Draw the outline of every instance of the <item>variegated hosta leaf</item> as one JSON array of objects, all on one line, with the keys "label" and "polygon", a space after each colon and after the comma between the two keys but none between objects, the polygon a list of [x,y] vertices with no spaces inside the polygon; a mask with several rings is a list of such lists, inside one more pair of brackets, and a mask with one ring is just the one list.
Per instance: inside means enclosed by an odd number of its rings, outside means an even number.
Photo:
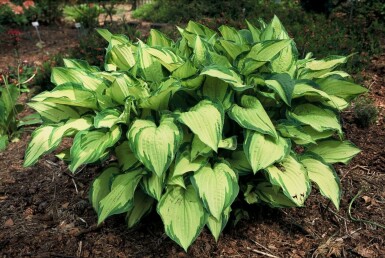
[{"label": "variegated hosta leaf", "polygon": [[121,135],[121,129],[117,126],[113,126],[110,131],[106,132],[102,130],[86,131],[81,131],[77,133],[74,139],[73,144],[71,148],[71,163],[68,168],[73,172],[75,172],[77,168],[83,164],[88,164],[96,161],[104,157],[106,150],[111,147],[119,140]]},{"label": "variegated hosta leaf", "polygon": [[241,78],[236,72],[225,67],[223,67],[216,65],[212,65],[214,66],[208,66],[203,69],[201,73],[201,75],[206,75],[223,80],[223,81],[232,85],[233,89],[238,91],[242,91],[246,89],[253,87],[251,86],[244,85],[244,84]]},{"label": "variegated hosta leaf", "polygon": [[189,21],[187,27],[186,26],[186,31],[203,37],[204,38],[209,39],[216,35],[215,31],[214,31],[203,25],[195,22],[193,21]]},{"label": "variegated hosta leaf", "polygon": [[245,175],[250,174],[252,173],[252,169],[248,160],[246,156],[244,151],[239,151],[235,150],[237,151],[232,152],[231,158],[226,160],[231,164],[231,167],[241,176]]},{"label": "variegated hosta leaf", "polygon": [[127,212],[131,208],[133,204],[134,194],[138,184],[142,177],[145,172],[142,168],[123,174],[119,175],[115,177],[111,185],[111,191],[99,202],[98,219],[98,224],[102,223],[106,218],[112,215]]},{"label": "variegated hosta leaf", "polygon": [[348,57],[340,56],[330,56],[320,60],[311,60],[305,63],[303,69],[299,70],[299,75],[297,76],[301,79],[307,79],[320,78],[324,76],[326,74],[332,71],[334,68],[343,63],[346,63]]},{"label": "variegated hosta leaf", "polygon": [[276,74],[271,77],[267,80],[265,80],[266,86],[270,88],[276,92],[285,103],[289,106],[291,106],[291,101],[294,88],[295,85],[289,74],[285,73],[281,74]]},{"label": "variegated hosta leaf", "polygon": [[120,167],[122,171],[132,170],[130,169],[137,168],[141,164],[129,147],[128,141],[125,141],[119,145],[115,148],[115,153]]},{"label": "variegated hosta leaf", "polygon": [[99,68],[95,66],[91,66],[85,61],[84,60],[72,59],[63,58],[63,60],[65,67],[70,68],[77,68],[91,73],[100,72],[100,70]]},{"label": "variegated hosta leaf", "polygon": [[191,155],[190,149],[188,148],[183,149],[185,150],[180,150],[177,155],[175,161],[175,166],[173,174],[173,177],[179,176],[183,176],[185,173],[190,172],[194,172],[198,170],[205,165],[208,161],[209,160],[205,157],[200,157],[191,161],[190,159]]},{"label": "variegated hosta leaf", "polygon": [[192,139],[191,146],[191,151],[190,160],[193,161],[198,158],[198,156],[208,157],[211,156],[213,151],[212,150],[209,146],[202,142],[197,135],[194,135]]},{"label": "variegated hosta leaf", "polygon": [[311,189],[311,185],[306,170],[301,163],[300,163],[291,156],[289,154],[283,161],[276,165],[273,165],[265,169],[271,184],[281,187],[285,195],[298,206],[303,206],[304,202],[308,196]]},{"label": "variegated hosta leaf", "polygon": [[27,103],[27,105],[34,109],[42,117],[43,121],[47,121],[56,123],[72,118],[79,118],[80,116],[79,112],[73,107],[67,106],[65,105],[48,102],[29,102],[31,103]]},{"label": "variegated hosta leaf", "polygon": [[127,213],[126,219],[128,228],[131,228],[137,224],[141,219],[143,217],[150,212],[154,202],[154,199],[149,196],[141,191],[142,190],[136,190],[134,196],[133,204],[132,207]]},{"label": "variegated hosta leaf", "polygon": [[201,89],[201,92],[202,96],[216,102],[222,103],[223,106],[225,110],[229,109],[233,101],[233,91],[226,82],[217,78],[208,76],[209,77],[206,77],[205,81]]},{"label": "variegated hosta leaf", "polygon": [[231,207],[229,207],[224,210],[219,219],[217,219],[211,215],[208,217],[206,226],[207,225],[210,231],[214,237],[216,241],[218,241],[219,236],[225,227],[229,219],[231,210]]},{"label": "variegated hosta leaf", "polygon": [[341,134],[342,134],[342,130],[337,117],[333,111],[310,104],[302,104],[295,107],[293,111],[288,112],[288,117],[300,122],[303,124],[309,125],[317,131],[322,132],[328,130],[334,130]]},{"label": "variegated hosta leaf", "polygon": [[328,94],[323,91],[319,89],[318,85],[311,85],[314,84],[312,81],[301,80],[303,81],[297,81],[294,88],[293,95],[293,99],[298,98],[303,96],[310,100],[311,101],[318,100],[320,101],[325,100],[327,101],[331,99],[331,98]]},{"label": "variegated hosta leaf", "polygon": [[167,170],[174,158],[177,150],[183,138],[181,129],[177,125],[172,117],[164,115],[161,120],[158,127],[153,121],[137,119],[132,125],[131,128],[127,134],[127,139],[128,137],[130,147],[138,159],[144,164],[146,168],[150,170],[160,177]]},{"label": "variegated hosta leaf", "polygon": [[55,89],[49,92],[45,91],[30,99],[35,102],[48,102],[78,107],[82,107],[86,108],[97,109],[97,99],[95,93],[89,90],[85,89],[81,85],[76,84],[68,83],[70,84],[65,84],[55,87]]},{"label": "variegated hosta leaf", "polygon": [[250,130],[246,130],[245,139],[244,146],[243,144],[244,151],[254,173],[284,159],[288,155],[291,146],[285,138],[281,137],[275,139],[267,135],[264,135],[258,132],[255,132]]},{"label": "variegated hosta leaf", "polygon": [[151,47],[149,48],[145,48],[145,52],[146,51],[151,55],[157,59],[168,71],[172,72],[184,64],[184,63],[183,59],[178,56],[173,52],[167,48],[163,48]]},{"label": "variegated hosta leaf", "polygon": [[291,44],[278,53],[278,54],[271,62],[271,66],[273,71],[277,73],[285,73],[289,74],[291,78],[294,78],[297,68],[296,64],[298,57],[298,51],[294,42],[291,42]]},{"label": "variegated hosta leaf", "polygon": [[173,71],[172,76],[179,79],[185,79],[193,76],[197,74],[198,73],[198,69],[190,62],[192,61],[187,60],[185,63],[175,70]]},{"label": "variegated hosta leaf", "polygon": [[134,99],[140,99],[145,98],[150,96],[143,82],[137,79],[132,77],[125,74],[121,74],[123,75],[116,76],[113,81],[110,88],[107,89],[107,93],[110,93],[113,100],[120,104],[124,104],[126,99],[126,98],[130,97]]},{"label": "variegated hosta leaf", "polygon": [[237,136],[233,136],[228,138],[227,138],[220,141],[218,147],[219,148],[230,150],[236,150],[237,148]]},{"label": "variegated hosta leaf", "polygon": [[327,94],[335,96],[341,98],[345,100],[350,100],[354,98],[355,96],[359,95],[368,91],[368,89],[359,85],[345,80],[337,79],[336,79],[332,77],[327,77],[327,78],[316,80],[319,85],[321,90],[327,93]]},{"label": "variegated hosta leaf", "polygon": [[301,159],[301,162],[307,170],[310,180],[316,183],[322,195],[330,199],[338,210],[341,196],[340,183],[339,178],[333,168],[329,165],[327,165],[320,161],[316,159],[309,157],[305,156],[305,157]]},{"label": "variegated hosta leaf", "polygon": [[262,66],[267,62],[273,59],[273,57],[279,53],[283,49],[291,43],[290,38],[285,40],[275,40],[263,41],[256,44],[252,47],[250,51],[242,61],[238,65],[238,69],[240,69],[242,74],[247,75],[253,72],[257,69]]},{"label": "variegated hosta leaf", "polygon": [[174,93],[178,91],[181,87],[180,82],[174,80],[174,79],[170,79],[166,81],[161,83],[159,89],[153,92],[152,93],[150,97],[144,98],[140,100],[139,105],[142,108],[146,108],[158,111],[161,110],[168,110],[170,98],[172,97]]},{"label": "variegated hosta leaf", "polygon": [[220,220],[221,216],[225,209],[229,207],[235,199],[238,194],[239,190],[238,182],[237,177],[235,173],[227,164],[223,163],[216,163],[212,169],[211,165],[207,165],[201,168],[192,176],[191,180],[195,188],[203,202],[204,205],[211,215],[218,220]]},{"label": "variegated hosta leaf", "polygon": [[114,177],[122,172],[120,170],[116,165],[111,165],[102,172],[93,182],[89,191],[89,198],[92,205],[95,211],[98,212],[99,208],[99,202],[106,196],[110,193],[111,189],[111,185]]},{"label": "variegated hosta leaf", "polygon": [[145,81],[154,82],[159,82],[164,78],[163,74],[162,67],[159,61],[148,53],[146,50],[147,46],[142,42],[140,42],[138,47],[137,50],[136,56],[138,73]]},{"label": "variegated hosta leaf", "polygon": [[29,143],[25,153],[24,166],[30,166],[36,163],[40,156],[48,153],[52,151],[58,147],[63,137],[71,135],[75,132],[89,129],[92,125],[92,121],[88,116],[83,118],[73,119],[68,120],[65,124],[62,124],[42,126],[36,130],[32,134],[32,139]]},{"label": "variegated hosta leaf", "polygon": [[315,143],[315,139],[314,141],[311,136],[304,131],[302,126],[294,122],[286,121],[279,124],[278,123],[277,129],[283,137],[292,139],[296,144],[299,144],[303,145],[311,143]]},{"label": "variegated hosta leaf", "polygon": [[165,173],[161,176],[160,177],[156,174],[154,173],[149,174],[151,175],[144,176],[141,182],[142,190],[150,196],[159,201],[161,197],[164,188],[165,178],[166,174]]},{"label": "variegated hosta leaf", "polygon": [[249,30],[252,36],[253,42],[257,42],[261,41],[260,39],[261,33],[260,29],[257,28],[247,20],[246,19],[246,23]]},{"label": "variegated hosta leaf", "polygon": [[326,140],[318,142],[316,145],[311,146],[306,150],[312,153],[316,154],[322,158],[327,164],[332,164],[340,162],[346,164],[356,155],[361,151],[349,141]]},{"label": "variegated hosta leaf", "polygon": [[94,75],[93,74],[77,68],[70,68],[56,67],[52,69],[51,80],[57,87],[64,84],[72,83],[82,85],[85,89],[96,92],[102,92],[107,86],[104,80]]},{"label": "variegated hosta leaf", "polygon": [[275,128],[270,119],[259,100],[255,97],[244,95],[241,100],[242,107],[235,104],[231,107],[228,113],[230,118],[235,121],[244,128],[260,132],[261,133],[270,135],[275,138],[278,138]]},{"label": "variegated hosta leaf", "polygon": [[180,187],[169,187],[168,191],[163,195],[157,206],[157,210],[161,217],[164,225],[166,234],[173,240],[179,244],[185,251],[197,237],[200,233],[207,221],[207,216],[202,203],[192,185],[188,185],[186,190]]},{"label": "variegated hosta leaf", "polygon": [[147,41],[147,45],[154,47],[155,46],[166,47],[170,47],[174,44],[172,40],[169,38],[163,33],[157,30],[153,29],[150,30],[150,35]]},{"label": "variegated hosta leaf", "polygon": [[247,45],[242,45],[238,44],[225,40],[220,40],[221,45],[225,50],[230,57],[234,60],[241,54],[250,50],[250,47]]},{"label": "variegated hosta leaf", "polygon": [[199,137],[200,140],[207,145],[216,152],[217,151],[219,142],[222,138],[222,133],[224,122],[224,111],[222,106],[218,104],[208,100],[201,101],[187,112],[180,113],[178,120],[189,127],[192,132]]},{"label": "variegated hosta leaf", "polygon": [[261,33],[261,39],[262,41],[271,40],[284,39],[288,39],[290,38],[288,34],[277,16],[274,15],[274,16],[270,23],[265,26]]},{"label": "variegated hosta leaf", "polygon": [[106,70],[110,71],[123,70],[128,70],[134,66],[136,62],[134,56],[132,48],[129,44],[118,44],[114,46],[109,48],[106,57],[106,64],[105,66]]},{"label": "variegated hosta leaf", "polygon": [[255,193],[261,201],[268,203],[271,207],[277,208],[281,208],[294,207],[298,205],[291,201],[288,197],[283,194],[279,187],[269,184],[271,183],[265,182],[263,182],[258,184],[255,188]]},{"label": "variegated hosta leaf", "polygon": [[120,118],[121,113],[118,110],[114,109],[106,109],[104,110],[103,110],[96,115],[94,119],[94,127],[97,128],[101,128],[103,127],[110,128],[122,120]]},{"label": "variegated hosta leaf", "polygon": [[246,43],[243,38],[239,31],[234,28],[227,26],[223,25],[218,28],[218,29],[225,40],[232,41],[238,44],[242,44]]}]

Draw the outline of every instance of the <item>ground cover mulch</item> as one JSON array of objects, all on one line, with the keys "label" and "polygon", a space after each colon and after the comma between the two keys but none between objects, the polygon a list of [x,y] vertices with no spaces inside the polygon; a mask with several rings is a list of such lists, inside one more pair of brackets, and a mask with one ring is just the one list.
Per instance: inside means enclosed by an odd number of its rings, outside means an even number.
[{"label": "ground cover mulch", "polygon": [[[350,109],[344,112],[342,122],[346,137],[363,150],[348,166],[337,165],[336,170],[340,177],[343,190],[340,210],[336,211],[334,207],[314,189],[304,208],[288,209],[273,209],[263,206],[253,206],[247,209],[250,218],[242,220],[233,228],[231,220],[217,243],[206,229],[186,253],[165,235],[161,221],[155,212],[144,219],[135,229],[129,230],[124,227],[124,216],[114,216],[97,228],[97,217],[88,202],[88,191],[91,181],[99,171],[99,166],[86,166],[78,174],[72,175],[64,164],[53,155],[44,156],[34,167],[22,168],[24,152],[33,128],[26,128],[18,142],[11,143],[6,151],[0,153],[0,258],[21,257],[227,257],[385,257],[385,229],[372,223],[385,224],[385,125],[384,117],[385,105],[385,54],[373,58],[372,63],[360,74],[364,79],[364,85],[370,89],[370,96],[381,111],[376,124],[368,128],[361,128],[356,125],[353,113]],[[36,51],[36,46],[28,45],[20,52],[30,61],[37,62],[46,55],[45,51],[53,53],[76,44],[76,30],[67,27],[55,34],[56,29],[42,28],[42,37],[46,38],[46,49]],[[12,59],[2,46],[0,58],[2,64]],[[356,196],[354,201],[349,212],[349,205]]]}]

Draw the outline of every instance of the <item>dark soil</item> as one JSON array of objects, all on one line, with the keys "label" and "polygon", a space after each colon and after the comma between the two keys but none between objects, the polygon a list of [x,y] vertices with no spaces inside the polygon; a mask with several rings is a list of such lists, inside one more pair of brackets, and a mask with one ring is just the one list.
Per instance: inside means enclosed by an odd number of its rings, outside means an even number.
[{"label": "dark soil", "polygon": [[[334,207],[314,189],[304,208],[288,209],[273,209],[263,206],[253,206],[248,209],[249,218],[241,221],[234,227],[229,224],[217,243],[206,229],[189,249],[187,254],[164,234],[162,223],[155,212],[145,218],[136,229],[129,230],[124,227],[124,216],[115,216],[109,219],[100,227],[96,227],[97,217],[88,202],[87,195],[91,181],[98,172],[98,166],[86,166],[76,175],[71,175],[66,166],[53,155],[46,156],[31,168],[22,168],[24,151],[33,128],[26,128],[19,142],[11,143],[5,152],[0,153],[0,253],[2,258],[23,257],[226,257],[385,257],[385,229],[370,223],[352,220],[350,215],[356,219],[385,224],[385,123],[384,119],[385,97],[385,54],[374,58],[370,67],[360,75],[365,79],[364,85],[371,89],[370,94],[381,112],[376,123],[369,128],[360,128],[356,125],[352,110],[346,111],[343,116],[343,127],[347,138],[361,148],[362,152],[347,166],[335,166],[344,190],[340,210],[336,211]],[[45,56],[44,51],[58,52],[76,43],[76,30],[64,28],[62,32],[42,31],[42,35],[46,40],[47,49],[36,51],[35,45],[28,45],[21,52],[29,62],[38,61]],[[12,59],[10,52],[0,55],[1,64]],[[360,190],[364,190],[353,202],[349,216],[349,205]]]}]

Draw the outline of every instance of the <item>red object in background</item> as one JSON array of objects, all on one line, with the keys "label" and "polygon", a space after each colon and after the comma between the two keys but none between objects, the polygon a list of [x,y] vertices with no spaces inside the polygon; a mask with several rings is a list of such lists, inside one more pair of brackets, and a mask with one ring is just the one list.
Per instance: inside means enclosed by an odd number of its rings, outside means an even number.
[{"label": "red object in background", "polygon": [[12,40],[16,41],[14,42],[19,42],[20,40],[20,36],[22,32],[20,30],[16,29],[9,29],[7,32],[8,35],[11,36]]},{"label": "red object in background", "polygon": [[34,1],[30,0],[25,1],[23,2],[23,6],[25,9],[29,9],[30,7],[34,7],[35,5]]}]

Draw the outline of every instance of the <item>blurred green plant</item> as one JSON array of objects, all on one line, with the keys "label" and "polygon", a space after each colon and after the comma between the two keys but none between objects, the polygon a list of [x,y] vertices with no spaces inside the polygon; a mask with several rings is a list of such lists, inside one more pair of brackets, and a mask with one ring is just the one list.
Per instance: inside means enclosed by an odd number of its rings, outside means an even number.
[{"label": "blurred green plant", "polygon": [[378,110],[374,102],[369,96],[365,95],[358,97],[354,102],[353,109],[355,121],[358,126],[366,128],[373,124],[377,121],[378,115]]},{"label": "blurred green plant", "polygon": [[84,28],[94,28],[98,26],[99,22],[98,17],[99,19],[99,15],[105,12],[105,10],[97,4],[90,3],[90,4],[68,5],[64,6],[63,12],[65,19],[71,21],[79,23],[81,23]]}]

